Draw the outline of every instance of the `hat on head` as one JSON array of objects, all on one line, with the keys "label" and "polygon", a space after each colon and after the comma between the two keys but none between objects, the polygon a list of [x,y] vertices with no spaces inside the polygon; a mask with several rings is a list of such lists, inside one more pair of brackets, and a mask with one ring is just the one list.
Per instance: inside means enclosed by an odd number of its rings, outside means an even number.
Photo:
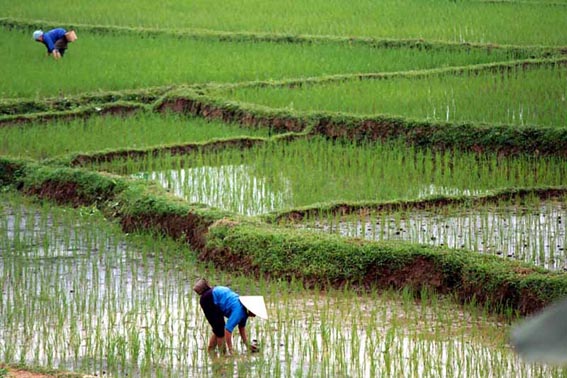
[{"label": "hat on head", "polygon": [[268,319],[268,315],[263,296],[240,296],[239,298],[241,303],[251,312],[255,315],[263,319]]},{"label": "hat on head", "polygon": [[42,30],[37,30],[33,32],[33,39],[37,41],[40,37],[44,34]]}]

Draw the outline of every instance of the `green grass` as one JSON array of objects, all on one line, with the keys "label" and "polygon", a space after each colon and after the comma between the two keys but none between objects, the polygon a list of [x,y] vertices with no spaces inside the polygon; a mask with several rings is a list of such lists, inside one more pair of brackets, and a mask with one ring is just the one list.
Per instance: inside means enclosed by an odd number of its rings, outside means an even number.
[{"label": "green grass", "polygon": [[134,35],[80,35],[76,43],[70,44],[65,58],[58,62],[46,57],[45,46],[32,41],[29,32],[1,30],[5,36],[0,43],[0,49],[12,52],[0,57],[0,64],[3,68],[3,79],[0,83],[0,97],[32,97],[59,96],[99,90],[115,90],[165,85],[213,82],[232,82],[307,77],[334,74],[365,72],[398,71],[492,62],[514,59],[522,57],[500,50],[494,50],[490,53],[478,50],[451,52],[441,50],[421,51],[414,49],[379,49],[366,46],[328,43],[314,44],[283,44],[263,42],[223,42],[216,40],[175,39],[171,37],[141,38]]},{"label": "green grass", "polygon": [[45,3],[14,2],[10,0],[2,0],[0,7],[3,15],[20,18],[57,21],[64,25],[68,23],[139,26],[167,29],[208,29],[226,31],[274,32],[280,33],[377,37],[382,38],[418,38],[462,42],[479,42],[505,44],[526,44],[567,45],[567,35],[561,31],[567,29],[567,6],[552,6],[536,2],[521,2],[495,3],[475,1],[421,0],[383,1],[362,0],[354,3],[347,0],[284,1],[246,0],[211,1],[197,0],[186,2],[172,0],[162,1],[158,7],[153,0],[121,1],[102,0],[95,3],[84,0],[68,1],[56,0]]},{"label": "green grass", "polygon": [[224,93],[228,99],[242,102],[255,103],[275,108],[308,111],[328,111],[370,115],[380,114],[397,115],[416,119],[455,122],[477,122],[490,124],[533,125],[563,128],[567,126],[567,88],[565,84],[567,69],[564,65],[551,65],[525,70],[519,68],[507,73],[484,72],[471,74],[453,75],[436,75],[425,77],[400,77],[382,80],[352,80],[341,82],[291,88],[281,87],[261,87],[237,88]]},{"label": "green grass", "polygon": [[480,155],[455,151],[441,153],[411,148],[397,143],[370,145],[358,145],[351,143],[332,143],[319,138],[308,140],[299,140],[289,143],[271,143],[244,151],[233,150],[182,157],[152,157],[139,161],[115,162],[93,167],[125,174],[144,172],[140,176],[157,180],[176,193],[192,202],[199,202],[243,214],[255,214],[330,201],[411,199],[434,194],[465,195],[479,194],[491,189],[548,185],[563,185],[567,177],[567,166],[565,159],[524,157],[501,158],[495,155]]},{"label": "green grass", "polygon": [[236,125],[232,125],[219,122],[210,122],[200,118],[193,118],[172,114],[163,115],[150,113],[145,113],[130,117],[99,117],[95,116],[84,120],[75,120],[68,122],[59,121],[0,128],[0,155],[40,159],[69,154],[73,153],[128,148],[143,148],[171,144],[179,144],[205,141],[215,138],[225,138],[243,136],[267,136],[268,129],[246,129]]}]

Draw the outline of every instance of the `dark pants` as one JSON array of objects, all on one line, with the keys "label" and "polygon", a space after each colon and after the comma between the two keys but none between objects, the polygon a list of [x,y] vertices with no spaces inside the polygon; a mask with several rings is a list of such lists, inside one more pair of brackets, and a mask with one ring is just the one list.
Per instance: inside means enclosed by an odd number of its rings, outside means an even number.
[{"label": "dark pants", "polygon": [[63,36],[56,41],[54,45],[61,55],[62,56],[64,55],[66,48],[67,50],[68,43],[67,38],[64,36]]},{"label": "dark pants", "polygon": [[225,331],[225,321],[224,316],[221,310],[214,304],[213,295],[213,289],[209,289],[202,294],[200,298],[200,304],[209,323],[212,326],[213,332],[217,337],[224,337]]}]

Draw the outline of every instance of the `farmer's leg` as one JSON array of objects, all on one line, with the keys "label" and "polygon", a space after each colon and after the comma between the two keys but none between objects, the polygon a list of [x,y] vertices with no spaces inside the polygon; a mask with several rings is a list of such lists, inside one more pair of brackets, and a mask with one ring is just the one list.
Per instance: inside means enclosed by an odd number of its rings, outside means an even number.
[{"label": "farmer's leg", "polygon": [[59,52],[61,56],[63,56],[68,45],[68,42],[65,36],[56,41],[54,45],[55,47]]},{"label": "farmer's leg", "polygon": [[222,347],[224,342],[224,335],[225,323],[224,316],[218,307],[214,304],[212,292],[212,289],[208,289],[201,297],[200,300],[200,304],[207,319],[213,330],[213,335],[209,341],[209,349],[213,349],[215,345],[221,347]]}]

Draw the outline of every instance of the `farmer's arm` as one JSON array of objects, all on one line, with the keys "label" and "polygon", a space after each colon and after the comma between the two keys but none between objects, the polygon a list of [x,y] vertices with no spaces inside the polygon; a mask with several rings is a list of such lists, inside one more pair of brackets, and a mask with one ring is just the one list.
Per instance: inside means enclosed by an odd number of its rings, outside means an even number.
[{"label": "farmer's arm", "polygon": [[244,326],[239,326],[239,332],[243,342],[247,347],[249,345],[247,335],[246,330]]},{"label": "farmer's arm", "polygon": [[55,49],[54,42],[49,33],[44,33],[43,36],[43,41],[47,48],[48,55],[52,53],[54,50]]},{"label": "farmer's arm", "polygon": [[225,327],[225,334],[226,344],[229,352],[233,352],[232,339],[232,334],[234,329],[237,326],[240,328],[245,326],[247,317],[244,307],[240,305],[235,308],[232,312],[230,316],[227,320]]},{"label": "farmer's arm", "polygon": [[225,332],[224,336],[228,352],[231,353],[233,352],[232,337],[232,333],[234,329],[239,323],[240,317],[241,319],[241,314],[237,311],[233,311],[230,316],[227,320],[225,327]]},{"label": "farmer's arm", "polygon": [[247,335],[245,326],[239,326],[239,332],[243,342],[245,344],[247,348],[253,352],[257,351],[258,350],[257,346],[249,343]]},{"label": "farmer's arm", "polygon": [[232,354],[233,353],[232,336],[232,332],[231,332],[226,329],[225,330],[225,336],[224,336],[227,348],[228,353]]}]

